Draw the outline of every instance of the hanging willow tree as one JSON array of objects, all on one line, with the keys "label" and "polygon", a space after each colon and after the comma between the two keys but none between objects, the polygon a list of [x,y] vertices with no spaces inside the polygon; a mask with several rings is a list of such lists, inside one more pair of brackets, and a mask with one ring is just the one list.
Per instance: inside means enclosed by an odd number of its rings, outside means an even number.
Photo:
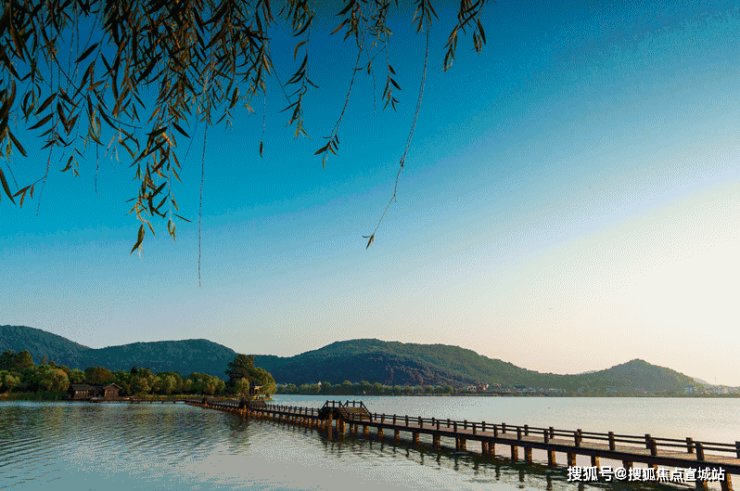
[{"label": "hanging willow tree", "polygon": [[[248,107],[253,98],[266,95],[266,79],[277,75],[271,60],[269,30],[283,21],[297,40],[293,53],[297,69],[281,87],[286,91],[288,123],[294,127],[296,137],[304,134],[304,97],[314,84],[309,78],[309,48],[311,27],[315,14],[308,0],[286,0],[279,9],[266,0],[6,0],[0,23],[0,147],[6,160],[0,167],[0,183],[8,201],[22,206],[27,197],[39,199],[52,163],[52,151],[61,149],[60,169],[79,175],[79,160],[92,145],[116,152],[119,147],[130,153],[132,173],[140,184],[131,211],[141,223],[132,252],[142,247],[147,227],[154,233],[151,219],[166,220],[169,234],[175,239],[175,218],[186,220],[178,214],[172,186],[181,168],[175,150],[177,137],[189,138],[189,123],[194,120],[209,126],[232,123],[232,111],[240,102]],[[396,107],[395,90],[400,90],[386,47],[391,33],[386,24],[391,9],[399,6],[384,0],[349,0],[339,7],[337,26],[332,34],[344,33],[342,41],[353,40],[359,52],[344,106],[326,143],[316,153],[325,162],[339,147],[338,132],[358,70],[372,71],[372,60],[385,50],[386,81],[382,97],[386,106]],[[486,39],[480,16],[487,0],[462,0],[445,49],[444,70],[453,64],[459,34],[471,29],[474,48],[479,54]],[[16,183],[10,153],[14,150],[27,157],[18,128],[40,131],[48,155],[36,181],[26,185]],[[426,54],[418,102],[396,180],[396,187],[414,131],[424,87],[429,49],[429,32],[436,14],[429,0],[417,0],[410,28],[426,34]],[[157,95],[154,104],[144,104],[140,88],[155,87]],[[103,140],[103,127],[109,127],[113,138]],[[264,123],[258,152],[263,153]],[[366,238],[371,246],[377,228]],[[396,189],[377,225],[396,196]],[[363,51],[368,62],[360,67]]]}]

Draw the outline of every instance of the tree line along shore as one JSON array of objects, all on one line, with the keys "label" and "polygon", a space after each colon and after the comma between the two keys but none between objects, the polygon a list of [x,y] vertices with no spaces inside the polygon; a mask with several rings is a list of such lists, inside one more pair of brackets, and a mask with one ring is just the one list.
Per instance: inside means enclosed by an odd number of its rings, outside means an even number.
[{"label": "tree line along shore", "polygon": [[65,397],[72,384],[87,384],[101,386],[113,383],[121,387],[120,397],[173,397],[178,395],[231,396],[244,396],[248,394],[250,387],[260,386],[260,394],[269,398],[276,390],[275,382],[271,374],[263,369],[255,366],[253,357],[239,354],[228,365],[227,380],[204,373],[192,373],[186,377],[175,371],[154,372],[148,368],[133,367],[128,371],[114,371],[98,366],[79,370],[56,364],[44,357],[37,366],[28,350],[15,353],[10,349],[0,354],[0,400],[61,400]]}]

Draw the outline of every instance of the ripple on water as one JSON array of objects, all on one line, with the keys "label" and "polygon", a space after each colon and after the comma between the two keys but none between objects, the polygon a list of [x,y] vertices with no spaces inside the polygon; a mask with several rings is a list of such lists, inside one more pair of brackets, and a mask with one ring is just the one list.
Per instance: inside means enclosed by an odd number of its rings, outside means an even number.
[{"label": "ripple on water", "polygon": [[215,490],[253,489],[269,491],[287,490],[372,491],[379,489],[428,490],[487,490],[536,489],[550,491],[582,491],[589,486],[580,487],[565,481],[564,472],[510,465],[500,460],[488,460],[466,453],[431,451],[428,446],[414,447],[358,438],[330,439],[315,430],[262,420],[243,420],[231,414],[180,405],[74,404],[10,404],[0,405],[0,489],[55,490]]}]

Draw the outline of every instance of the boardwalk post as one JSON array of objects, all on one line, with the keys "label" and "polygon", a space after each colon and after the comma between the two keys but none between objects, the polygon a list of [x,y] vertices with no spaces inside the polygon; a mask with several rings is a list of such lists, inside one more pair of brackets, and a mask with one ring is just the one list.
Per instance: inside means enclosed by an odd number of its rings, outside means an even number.
[{"label": "boardwalk post", "polygon": [[382,427],[378,427],[377,431],[378,433],[378,439],[381,440],[383,439],[384,435],[384,430]]},{"label": "boardwalk post", "polygon": [[723,491],[733,491],[730,474],[726,474],[724,480],[720,481],[721,489]]},{"label": "boardwalk post", "polygon": [[657,456],[657,443],[655,439],[651,438],[650,441],[650,450],[651,456]]},{"label": "boardwalk post", "polygon": [[547,429],[543,430],[544,443],[549,443],[549,433]]},{"label": "boardwalk post", "polygon": [[549,427],[550,437],[550,439],[554,439],[555,437],[555,431],[553,426]]},{"label": "boardwalk post", "polygon": [[644,439],[645,437],[645,443],[646,447],[645,448],[649,450],[651,449],[651,435],[648,433],[646,433]]},{"label": "boardwalk post", "polygon": [[522,434],[521,427],[517,427],[517,439],[520,440],[522,439]]},{"label": "boardwalk post", "polygon": [[576,454],[571,453],[567,453],[567,466],[572,467],[576,466]]},{"label": "boardwalk post", "polygon": [[699,461],[704,461],[705,459],[703,445],[700,441],[695,443],[696,449],[696,453],[698,462]]},{"label": "boardwalk post", "polygon": [[518,447],[515,445],[511,445],[511,460],[514,461],[518,460]]},{"label": "boardwalk post", "polygon": [[591,461],[591,466],[594,467],[600,467],[599,458],[598,456],[594,455],[592,455],[590,459]]},{"label": "boardwalk post", "polygon": [[557,463],[556,464],[556,459],[555,452],[551,450],[547,450],[548,466],[551,467],[555,467]]},{"label": "boardwalk post", "polygon": [[482,456],[486,456],[488,453],[488,442],[484,440],[482,440],[481,443],[481,452]]},{"label": "boardwalk post", "polygon": [[472,426],[472,432],[474,436],[477,434],[476,425],[477,427],[476,423],[473,423]]},{"label": "boardwalk post", "polygon": [[532,449],[528,447],[525,447],[524,449],[525,461],[528,463],[532,463]]},{"label": "boardwalk post", "polygon": [[433,445],[435,449],[439,449],[440,447],[440,435],[438,434],[434,434],[433,437]]},{"label": "boardwalk post", "polygon": [[418,419],[418,424],[420,429],[423,428],[423,420],[421,416],[419,416]]},{"label": "boardwalk post", "polygon": [[529,436],[529,427],[526,423],[524,426],[524,436]]},{"label": "boardwalk post", "polygon": [[740,459],[740,441],[736,441],[735,444],[737,458]]},{"label": "boardwalk post", "polygon": [[363,431],[363,435],[365,439],[369,439],[369,427],[368,425],[364,425]]},{"label": "boardwalk post", "polygon": [[613,451],[616,449],[615,437],[613,432],[611,431],[609,432],[608,433],[609,444],[609,448],[612,452]]},{"label": "boardwalk post", "polygon": [[498,436],[498,427],[494,424],[493,428],[494,438],[497,438]]},{"label": "boardwalk post", "polygon": [[328,437],[331,438],[332,428],[333,413],[331,412],[329,412],[329,414],[327,422]]},{"label": "boardwalk post", "polygon": [[413,432],[412,435],[412,440],[415,445],[418,445],[419,443],[419,432]]},{"label": "boardwalk post", "polygon": [[689,454],[693,454],[694,452],[694,446],[693,441],[691,437],[687,437],[686,439],[687,449]]},{"label": "boardwalk post", "polygon": [[399,442],[400,440],[400,430],[396,429],[395,428],[394,434],[394,438],[396,442]]}]

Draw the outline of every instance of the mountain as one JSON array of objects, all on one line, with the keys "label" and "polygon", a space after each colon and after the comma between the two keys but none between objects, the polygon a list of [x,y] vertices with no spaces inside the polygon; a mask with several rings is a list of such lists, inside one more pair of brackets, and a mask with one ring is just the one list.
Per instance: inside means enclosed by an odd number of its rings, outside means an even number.
[{"label": "mountain", "polygon": [[334,343],[319,349],[287,358],[255,356],[255,364],[271,372],[278,382],[300,384],[321,382],[341,383],[345,380],[356,382],[364,380],[393,385],[416,384],[448,384],[456,386],[481,383],[498,384],[505,386],[521,385],[538,388],[559,388],[571,391],[583,390],[604,391],[611,389],[620,392],[636,392],[642,389],[648,392],[678,391],[693,383],[693,379],[671,369],[655,366],[638,359],[608,369],[575,375],[546,374],[521,368],[501,360],[489,358],[459,347],[439,344],[431,345],[382,341],[375,339],[361,339]]},{"label": "mountain", "polygon": [[[358,339],[333,343],[322,348],[290,357],[255,355],[255,364],[272,373],[278,383],[308,384],[320,381],[339,385],[346,380],[353,382],[365,381],[393,385],[449,385],[458,386],[485,383],[506,386],[522,385],[528,387],[603,392],[610,389],[620,392],[649,392],[682,391],[684,387],[696,384],[692,378],[670,369],[653,365],[638,359],[603,370],[587,372],[575,375],[565,375],[532,371],[455,346],[436,344],[431,345],[382,341],[375,339]],[[0,326],[0,352],[10,349],[16,352],[29,349],[36,363],[44,356],[58,364],[83,369],[89,366],[102,366],[114,370],[130,370],[133,365],[156,371],[176,371],[186,376],[193,372],[206,373],[224,378],[228,363],[234,360],[236,352],[224,346],[204,339],[176,341],[143,342],[97,349],[93,349],[39,329],[22,326]]]},{"label": "mountain", "polygon": [[2,325],[0,329],[0,353],[10,349],[16,353],[27,349],[32,355],[35,362],[39,363],[44,356],[58,364],[70,367],[78,367],[83,361],[86,353],[92,349],[86,346],[79,344],[61,336],[38,329],[24,326],[16,326]]},{"label": "mountain", "polygon": [[101,366],[113,370],[129,370],[135,365],[141,368],[150,368],[154,371],[176,371],[187,377],[192,372],[205,373],[224,378],[228,363],[234,360],[237,353],[231,349],[219,344],[203,339],[177,341],[145,342],[95,349],[84,346],[57,335],[37,329],[24,326],[0,326],[0,353],[9,350],[17,352],[28,349],[37,365],[44,356],[59,365],[82,369],[92,366]]}]

